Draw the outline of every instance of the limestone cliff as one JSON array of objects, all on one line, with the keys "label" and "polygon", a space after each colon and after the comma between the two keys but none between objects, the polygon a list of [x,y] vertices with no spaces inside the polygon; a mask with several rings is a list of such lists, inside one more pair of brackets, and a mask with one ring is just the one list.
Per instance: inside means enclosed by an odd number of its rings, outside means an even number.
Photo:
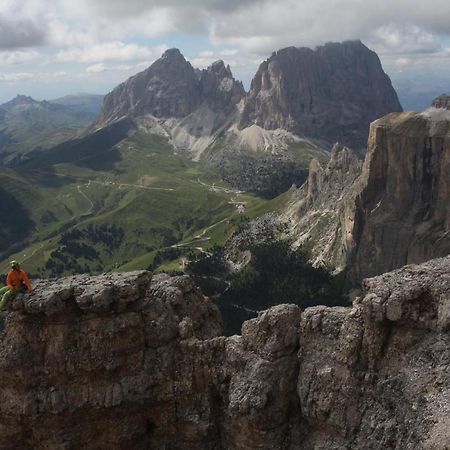
[{"label": "limestone cliff", "polygon": [[418,266],[411,266],[364,282],[364,295],[350,308],[315,307],[301,311],[294,305],[278,305],[243,325],[242,336],[220,337],[221,321],[217,309],[199,292],[187,277],[152,276],[147,272],[102,275],[97,277],[79,276],[37,284],[34,293],[16,298],[0,341],[0,448],[5,449],[206,449],[276,449],[285,450],[394,448],[399,449],[445,449],[449,441],[450,371],[450,257]]},{"label": "limestone cliff", "polygon": [[361,177],[364,186],[356,201],[355,225],[353,232],[356,247],[350,263],[356,279],[374,275],[410,263],[422,262],[435,257],[444,256],[450,254],[450,110],[432,107],[422,113],[391,114],[372,123],[368,145],[368,152]]},{"label": "limestone cliff", "polygon": [[347,268],[354,282],[412,263],[417,263],[450,254],[450,114],[444,95],[434,101],[433,106],[422,113],[392,113],[371,123],[368,149],[363,168],[349,150],[342,150],[340,146],[334,149],[331,161],[324,171],[316,161],[311,164],[309,177],[304,186],[294,192],[286,214],[294,223],[298,242],[311,252],[312,259],[319,264],[324,264],[338,271]]}]

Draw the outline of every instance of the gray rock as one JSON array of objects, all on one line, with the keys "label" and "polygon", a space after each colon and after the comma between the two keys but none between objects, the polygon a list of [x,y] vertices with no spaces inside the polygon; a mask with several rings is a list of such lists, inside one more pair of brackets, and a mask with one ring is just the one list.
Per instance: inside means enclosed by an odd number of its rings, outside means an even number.
[{"label": "gray rock", "polygon": [[252,82],[250,92],[247,97],[240,124],[244,128],[254,123],[267,129],[282,128],[293,132],[298,135],[325,140],[332,143],[338,141],[357,150],[365,148],[370,123],[377,118],[394,111],[402,111],[397,95],[388,76],[384,73],[378,56],[359,41],[349,41],[341,43],[330,43],[315,49],[290,47],[274,52],[270,58],[261,64]]},{"label": "gray rock", "polygon": [[188,277],[154,276],[146,272],[71,277],[60,280],[36,281],[34,294],[22,296],[8,316],[5,330],[0,336],[0,445],[1,449],[124,448],[235,450],[268,449],[293,450],[390,448],[401,449],[446,449],[449,441],[450,368],[450,256],[417,266],[410,266],[363,281],[363,294],[350,308],[317,306],[301,311],[294,305],[277,305],[243,325],[242,336],[221,337],[221,319],[216,307],[200,293]]}]

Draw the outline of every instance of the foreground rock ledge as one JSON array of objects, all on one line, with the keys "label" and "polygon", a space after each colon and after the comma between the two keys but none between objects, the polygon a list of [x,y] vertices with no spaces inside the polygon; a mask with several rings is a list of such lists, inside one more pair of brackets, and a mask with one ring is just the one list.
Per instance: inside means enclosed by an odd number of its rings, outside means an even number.
[{"label": "foreground rock ledge", "polygon": [[97,277],[79,276],[37,284],[34,294],[16,298],[0,341],[0,449],[244,449],[445,449],[450,441],[450,256],[418,266],[411,266],[364,281],[364,295],[350,308],[311,307],[302,312],[294,305],[278,305],[243,325],[242,336],[221,337],[221,317],[216,307],[200,293],[188,277],[153,276],[147,272],[102,275]]}]

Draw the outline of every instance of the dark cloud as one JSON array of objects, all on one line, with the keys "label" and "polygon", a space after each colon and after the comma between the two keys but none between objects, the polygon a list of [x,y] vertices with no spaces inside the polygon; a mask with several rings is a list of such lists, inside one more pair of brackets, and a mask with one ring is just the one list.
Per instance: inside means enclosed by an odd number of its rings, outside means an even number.
[{"label": "dark cloud", "polygon": [[0,50],[10,50],[19,48],[40,46],[45,43],[46,37],[46,32],[43,23],[42,26],[37,26],[35,23],[28,20],[16,20],[10,19],[0,16]]},{"label": "dark cloud", "polygon": [[93,10],[105,16],[114,17],[129,17],[156,9],[163,8],[168,8],[181,9],[185,11],[189,11],[189,15],[197,14],[202,15],[206,13],[223,12],[231,12],[242,9],[254,4],[264,4],[267,0],[191,0],[187,2],[183,0],[130,0],[126,1],[122,0],[97,0],[89,3],[89,7]]}]

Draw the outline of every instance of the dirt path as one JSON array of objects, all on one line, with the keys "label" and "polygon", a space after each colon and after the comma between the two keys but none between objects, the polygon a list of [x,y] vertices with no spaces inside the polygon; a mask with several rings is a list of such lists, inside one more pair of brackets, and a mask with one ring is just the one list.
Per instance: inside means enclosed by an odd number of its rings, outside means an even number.
[{"label": "dirt path", "polygon": [[[77,190],[80,194],[84,198],[90,203],[90,205],[89,209],[85,212],[80,214],[79,217],[83,217],[91,215],[93,213],[94,205],[94,204],[90,198],[81,190],[81,186],[79,185],[77,185]],[[89,186],[89,185],[90,184],[86,185]]]}]

